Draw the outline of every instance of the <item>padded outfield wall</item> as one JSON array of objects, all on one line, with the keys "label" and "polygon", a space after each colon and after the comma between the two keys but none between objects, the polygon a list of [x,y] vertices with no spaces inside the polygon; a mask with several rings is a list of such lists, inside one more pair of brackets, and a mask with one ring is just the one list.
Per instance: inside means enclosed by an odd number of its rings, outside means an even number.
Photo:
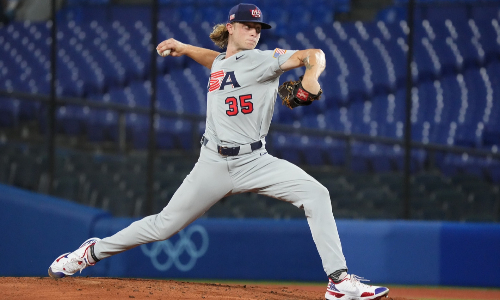
[{"label": "padded outfield wall", "polygon": [[[200,219],[169,240],[141,246],[104,260],[94,267],[83,270],[82,275],[124,277],[274,280],[326,281],[306,220]],[[368,278],[374,283],[500,287],[500,224],[405,221],[376,221],[336,220],[350,272]],[[137,219],[114,218],[107,212],[59,199],[22,190],[0,184],[0,223],[2,230],[2,242],[0,246],[0,257],[4,258],[0,268],[0,276],[47,276],[47,268],[58,255],[75,249],[87,238],[93,236],[103,237],[113,234]]]}]

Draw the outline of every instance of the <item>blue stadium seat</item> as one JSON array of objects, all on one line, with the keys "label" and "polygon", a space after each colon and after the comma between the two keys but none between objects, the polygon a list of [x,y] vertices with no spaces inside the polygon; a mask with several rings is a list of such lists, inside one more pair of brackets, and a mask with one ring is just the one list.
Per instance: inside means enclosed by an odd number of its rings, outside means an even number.
[{"label": "blue stadium seat", "polygon": [[359,40],[360,44],[365,54],[370,67],[371,74],[371,79],[373,86],[373,94],[386,94],[396,88],[396,80],[394,66],[391,58],[384,44],[379,38],[369,38],[366,40]]},{"label": "blue stadium seat", "polygon": [[310,128],[320,129],[325,129],[326,125],[327,124],[323,121],[321,125],[318,119],[319,116],[312,115],[308,115],[303,117],[302,117],[300,121],[301,127]]},{"label": "blue stadium seat", "polygon": [[208,6],[203,8],[201,12],[202,14],[202,21],[208,22],[208,25],[213,26],[216,24],[220,24],[220,23],[224,22],[227,17],[224,13],[220,12],[222,11],[216,7],[212,6]]},{"label": "blue stadium seat", "polygon": [[325,112],[325,116],[326,128],[331,130],[340,131],[346,133],[350,133],[352,129],[352,125],[347,115],[348,111],[347,107],[342,107],[335,109],[331,109]]},{"label": "blue stadium seat", "polygon": [[[478,121],[482,121],[485,111],[487,104],[487,81],[484,80],[480,70],[476,69],[470,69],[463,73],[465,83],[467,88],[468,106],[465,117],[464,122],[469,123],[477,123]],[[486,73],[484,69],[483,74]]]},{"label": "blue stadium seat", "polygon": [[[335,11],[334,8],[326,7],[324,6],[326,5],[312,5],[312,8],[310,8],[311,18],[312,25],[329,24],[333,23],[334,19],[334,15]],[[313,3],[312,1],[309,3]],[[326,1],[329,2],[331,1]]]},{"label": "blue stadium seat", "polygon": [[378,135],[382,137],[396,138],[401,139],[404,137],[404,123],[400,121],[396,122],[395,121],[391,122],[384,121],[378,123]]},{"label": "blue stadium seat", "polygon": [[493,183],[498,184],[500,183],[500,163],[495,163],[497,164],[492,164],[489,166],[488,167],[488,172],[490,176]]},{"label": "blue stadium seat", "polygon": [[351,100],[360,99],[373,93],[373,86],[372,77],[369,70],[365,67],[369,67],[369,64],[364,63],[363,59],[366,59],[366,55],[356,38],[349,37],[349,39],[343,42],[338,41],[339,43],[339,49],[346,60],[349,62],[347,66],[349,72],[346,79],[349,89],[349,97]]},{"label": "blue stadium seat", "polygon": [[134,148],[137,149],[147,149],[149,140],[149,119],[147,115],[138,114],[132,113],[126,114],[126,135],[127,141],[131,141]]},{"label": "blue stadium seat", "polygon": [[185,70],[174,69],[170,73],[170,79],[172,83],[169,87],[174,95],[178,95],[181,97],[182,101],[183,112],[187,113],[200,114],[205,114],[205,107],[202,107],[202,100],[204,104],[204,95],[196,95],[195,88],[185,75]]},{"label": "blue stadium seat", "polygon": [[364,173],[370,170],[369,164],[369,160],[375,156],[375,153],[370,153],[377,148],[375,145],[371,145],[364,143],[358,142],[354,142],[351,146],[351,152],[352,150],[350,165],[348,166],[350,171],[355,172],[359,172]]},{"label": "blue stadium seat", "polygon": [[458,124],[454,138],[454,145],[475,148],[480,146],[482,137],[478,130],[477,122],[470,123],[464,123]]},{"label": "blue stadium seat", "polygon": [[300,148],[304,155],[304,160],[307,165],[324,165],[328,163],[328,159],[326,158],[327,152],[332,151],[330,145],[326,142],[324,137],[303,136],[300,142]]},{"label": "blue stadium seat", "polygon": [[118,121],[119,115],[115,111],[109,110],[103,110],[95,109],[90,112],[88,121],[85,123],[86,129],[87,138],[89,141],[96,142],[111,141],[118,142],[119,136]]},{"label": "blue stadium seat", "polygon": [[158,109],[173,111],[180,113],[184,112],[182,99],[179,94],[172,91],[169,85],[173,84],[170,80],[171,75],[167,75],[163,76],[159,76],[157,79],[157,97]]},{"label": "blue stadium seat", "polygon": [[121,22],[119,23],[126,24],[133,24],[137,20],[142,22],[146,24],[151,21],[151,8],[145,5],[143,6],[134,6],[132,7],[124,5],[115,5],[110,7],[110,14],[109,20],[117,20]]},{"label": "blue stadium seat", "polygon": [[402,48],[406,45],[406,40],[402,37],[395,38],[394,37],[387,41],[382,40],[382,44],[386,46],[385,47],[388,53],[390,53],[390,57],[393,64],[396,80],[396,88],[402,88],[406,83],[406,54]]},{"label": "blue stadium seat", "polygon": [[13,127],[18,125],[19,117],[18,119],[19,109],[19,100],[14,99],[10,98],[0,97],[0,127]]},{"label": "blue stadium seat", "polygon": [[418,111],[415,115],[416,119],[415,121],[421,123],[426,121],[431,123],[435,123],[440,117],[443,108],[440,107],[438,103],[436,87],[434,82],[422,82],[418,87],[418,98],[416,97],[415,101],[418,101],[418,108],[414,103],[414,109],[418,109]]},{"label": "blue stadium seat", "polygon": [[497,152],[500,147],[500,130],[498,126],[495,126],[487,125],[484,130],[482,134],[481,141],[481,145],[485,148],[489,150],[493,150],[493,148],[497,149]]},{"label": "blue stadium seat", "polygon": [[474,68],[484,63],[484,55],[481,44],[479,41],[479,36],[475,36],[479,33],[472,30],[475,28],[475,24],[474,20],[469,20],[466,22],[453,22],[450,20],[446,20],[445,22],[436,22],[446,27],[448,36],[453,39],[457,47],[459,52],[463,58],[463,64],[464,68]]},{"label": "blue stadium seat", "polygon": [[482,5],[472,5],[471,8],[471,15],[473,19],[478,20],[483,20],[500,19],[500,7],[494,3],[488,4],[486,3]]},{"label": "blue stadium seat", "polygon": [[284,124],[292,125],[296,120],[295,121],[295,116],[293,112],[287,107],[281,104],[282,103],[278,100],[275,104],[274,114],[273,116],[273,120],[279,123]]},{"label": "blue stadium seat", "polygon": [[151,85],[150,81],[134,81],[129,84],[130,92],[133,96],[135,106],[141,107],[145,107],[149,108],[150,106],[151,94],[152,93],[151,89]]},{"label": "blue stadium seat", "polygon": [[460,109],[460,105],[458,105],[458,99],[461,99],[462,94],[460,84],[457,76],[446,76],[440,80],[443,91],[443,102],[445,108],[442,115],[442,121],[444,124],[449,123],[453,121],[457,121],[459,114]]},{"label": "blue stadium seat", "polygon": [[441,66],[441,70],[440,75],[443,76],[447,74],[454,74],[462,71],[463,67],[463,55],[459,52],[457,44],[451,37],[447,37],[442,39],[437,38],[431,42],[435,50],[440,62]]},{"label": "blue stadium seat", "polygon": [[421,81],[428,80],[432,80],[439,77],[442,71],[441,64],[440,60],[432,43],[427,37],[419,37],[417,34],[415,37],[414,49],[414,53],[415,61],[417,67],[418,73],[418,79]]},{"label": "blue stadium seat", "polygon": [[[289,110],[276,101],[275,122],[298,126],[402,138],[405,96],[405,22],[381,22],[333,23],[331,12],[338,9],[335,3],[324,0],[320,15],[318,5],[288,1],[294,5],[289,11],[278,10],[272,1],[262,1],[262,8],[269,6],[268,20],[273,20],[282,31],[267,33],[266,47],[274,46],[299,49],[313,47],[324,49],[327,59],[327,67],[320,81],[324,90],[324,98],[306,109]],[[413,136],[415,140],[487,148],[498,146],[497,128],[500,128],[500,107],[494,100],[500,92],[500,77],[498,33],[499,27],[496,6],[488,4],[489,11],[471,6],[470,15],[459,5],[438,7],[421,6],[416,23],[416,65],[419,73],[417,77]],[[147,48],[151,10],[147,7],[110,6],[105,8],[83,7],[81,12],[91,15],[80,18],[72,10],[59,25],[58,95],[81,97],[131,106],[148,107],[150,100],[148,74],[150,56]],[[2,89],[49,93],[50,49],[46,41],[51,33],[46,23],[14,23],[0,29],[0,84]],[[158,78],[158,108],[183,113],[206,114],[206,92],[209,70],[187,58],[157,58],[161,74]],[[190,5],[177,10],[172,10],[173,1],[161,7],[160,40],[171,37],[204,46],[213,45],[207,35],[217,19],[224,21],[226,16],[212,5],[232,5],[224,0],[198,10],[192,5],[200,5],[201,1],[192,1]],[[87,117],[83,110],[67,109],[61,113],[61,131],[79,135],[86,130],[89,140],[117,140],[117,114],[90,112]],[[43,106],[27,101],[20,101],[19,105],[3,104],[2,111],[8,113],[2,121],[10,126],[19,120],[44,119]],[[179,142],[179,137],[192,136],[182,131],[192,125],[181,124],[180,135],[175,131],[170,133],[175,141],[162,147],[183,147],[192,141]],[[303,22],[301,31],[286,32],[286,20],[299,13]],[[99,123],[94,115],[110,119]],[[93,134],[99,129],[115,133]],[[282,79],[297,75],[290,71]],[[385,157],[376,168],[383,169]],[[25,36],[32,37],[28,43],[22,41]],[[127,123],[144,123],[136,119]],[[280,36],[290,37],[279,41]],[[81,121],[88,125],[80,126]],[[72,121],[70,116],[77,115]]]},{"label": "blue stadium seat", "polygon": [[195,8],[191,6],[183,6],[179,8],[180,14],[180,19],[190,24],[196,21],[199,21],[200,17],[200,16],[197,15],[197,10],[195,10]]},{"label": "blue stadium seat", "polygon": [[300,151],[301,147],[301,136],[293,134],[288,134],[274,133],[271,137],[271,141],[267,141],[272,143],[273,155],[279,158],[284,159],[295,164],[301,164],[304,160]]},{"label": "blue stadium seat", "polygon": [[450,127],[452,127],[452,123],[448,123],[442,122],[441,123],[435,124],[431,126],[430,131],[431,129],[430,136],[430,142],[440,144],[452,144],[452,139],[450,139]]},{"label": "blue stadium seat", "polygon": [[[373,172],[402,171],[404,168],[404,162],[405,154],[403,149],[399,146],[380,145],[364,143],[354,143],[352,148],[353,150],[351,165],[350,167],[351,171],[360,172]],[[413,173],[423,170],[423,168],[426,157],[426,153],[423,151],[412,151],[411,155],[410,170]]]},{"label": "blue stadium seat", "polygon": [[179,149],[188,150],[192,149],[193,141],[192,129],[192,125],[190,121],[179,119],[165,118],[161,117],[159,121],[157,128],[157,147],[161,149]]},{"label": "blue stadium seat", "polygon": [[40,102],[34,101],[25,100],[21,100],[19,106],[19,118],[21,121],[34,120],[38,118],[39,116],[42,104]]},{"label": "blue stadium seat", "polygon": [[372,109],[372,105],[371,101],[367,101],[363,102],[354,102],[350,104],[348,115],[349,120],[352,124],[352,132],[355,133],[369,135],[377,135],[376,131],[372,130],[374,124],[376,124],[376,120],[372,120],[373,115]]},{"label": "blue stadium seat", "polygon": [[159,121],[157,131],[156,140],[156,144],[157,148],[162,149],[175,149],[175,134],[169,130],[172,122],[163,118],[162,117]]},{"label": "blue stadium seat", "polygon": [[497,40],[498,36],[496,29],[494,25],[498,26],[498,21],[495,19],[491,20],[474,20],[477,27],[477,30],[480,35],[479,41],[485,53],[485,62],[488,63],[488,62],[498,60],[498,55],[500,47],[499,43],[493,42]]},{"label": "blue stadium seat", "polygon": [[90,112],[89,108],[80,106],[67,105],[58,107],[56,113],[56,127],[58,132],[64,133],[70,135],[82,135],[84,132],[84,124],[87,119]]},{"label": "blue stadium seat", "polygon": [[131,100],[130,93],[128,96],[127,94],[123,88],[116,87],[110,88],[108,93],[106,94],[109,95],[109,101],[105,96],[104,100],[105,102],[108,101],[112,103],[120,104],[130,106],[132,98]]},{"label": "blue stadium seat", "polygon": [[444,5],[440,6],[437,5],[433,6],[427,6],[426,11],[426,15],[429,20],[446,20],[448,19],[454,22],[462,22],[468,19],[467,7],[463,5],[452,5],[446,6]]},{"label": "blue stadium seat", "polygon": [[[350,11],[351,7],[351,0],[340,0],[334,2],[334,7],[335,11],[342,12],[344,12],[345,13]],[[325,3],[328,3],[330,1],[325,1]]]},{"label": "blue stadium seat", "polygon": [[466,155],[450,154],[446,154],[442,160],[439,160],[439,166],[441,171],[447,176],[452,176],[463,173],[473,175],[483,179],[484,174],[483,170],[488,164],[485,159],[481,158],[477,158],[470,156]]}]

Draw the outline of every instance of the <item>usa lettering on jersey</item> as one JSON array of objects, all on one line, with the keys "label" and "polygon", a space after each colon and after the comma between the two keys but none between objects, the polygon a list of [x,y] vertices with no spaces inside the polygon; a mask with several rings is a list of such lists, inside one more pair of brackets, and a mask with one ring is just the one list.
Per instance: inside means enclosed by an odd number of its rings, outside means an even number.
[{"label": "usa lettering on jersey", "polygon": [[209,83],[209,89],[208,87],[209,92],[212,92],[216,90],[224,90],[225,86],[229,85],[234,88],[235,87],[240,87],[240,85],[236,79],[236,77],[234,71],[230,71],[226,72],[222,70],[219,71],[211,73]]},{"label": "usa lettering on jersey", "polygon": [[222,80],[225,76],[225,72],[222,70],[218,71],[213,73],[211,73],[209,83],[209,89],[208,87],[209,92],[212,92],[220,88],[220,85]]}]

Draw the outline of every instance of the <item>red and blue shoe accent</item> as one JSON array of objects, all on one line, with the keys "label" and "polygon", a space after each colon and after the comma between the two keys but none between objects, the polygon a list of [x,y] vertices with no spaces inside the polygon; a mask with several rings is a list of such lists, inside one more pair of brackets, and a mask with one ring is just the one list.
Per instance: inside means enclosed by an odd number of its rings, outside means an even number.
[{"label": "red and blue shoe accent", "polygon": [[66,253],[59,256],[51,265],[48,270],[49,276],[56,279],[61,278],[75,274],[77,271],[81,271],[88,266],[92,266],[96,263],[90,263],[87,258],[87,253],[88,249],[100,240],[99,238],[90,238],[83,243],[78,249],[73,252]]},{"label": "red and blue shoe accent", "polygon": [[344,279],[337,283],[333,282],[333,280],[329,278],[329,282],[325,296],[326,300],[377,300],[387,296],[389,292],[389,289],[385,287],[366,285],[360,281],[367,281],[367,280],[352,274],[351,275],[347,275]]}]

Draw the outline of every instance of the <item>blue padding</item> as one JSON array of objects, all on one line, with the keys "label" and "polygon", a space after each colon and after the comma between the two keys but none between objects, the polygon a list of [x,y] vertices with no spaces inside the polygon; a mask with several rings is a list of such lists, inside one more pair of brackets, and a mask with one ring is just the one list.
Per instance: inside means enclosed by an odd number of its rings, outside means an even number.
[{"label": "blue padding", "polygon": [[88,238],[95,221],[100,218],[111,216],[102,210],[90,208],[70,202],[0,184],[0,228],[2,228],[2,242],[0,246],[0,256],[2,260],[0,267],[0,276],[46,276],[48,268],[57,255],[76,249],[84,240]]},{"label": "blue padding", "polygon": [[340,220],[337,224],[345,257],[349,268],[349,272],[369,279],[373,282],[380,283],[407,284],[439,284],[439,243],[441,223],[435,222],[403,221],[362,221]]},{"label": "blue padding", "polygon": [[[277,221],[273,220],[250,220],[200,219],[188,227],[185,231],[195,228],[190,238],[198,250],[203,246],[203,240],[199,230],[206,231],[208,239],[206,240],[208,247],[205,253],[198,258],[192,269],[185,271],[181,270],[193,259],[181,245],[179,235],[174,236],[167,242],[157,242],[171,247],[169,252],[174,262],[167,270],[157,270],[166,266],[169,258],[163,251],[152,257],[145,256],[145,252],[153,248],[154,244],[145,245],[106,259],[107,269],[104,273],[94,275],[99,276],[156,277],[183,278],[251,279],[256,280],[262,279],[279,280],[325,280],[326,276],[324,272],[306,221],[302,220]],[[116,219],[111,221],[105,220],[98,222],[95,233],[115,232],[131,223],[132,219]],[[156,258],[159,268],[155,268],[153,262]],[[172,249],[176,249],[179,255],[172,254]],[[145,251],[140,247],[147,247]]]},{"label": "blue padding", "polygon": [[442,228],[441,249],[441,279],[440,284],[445,285],[474,286],[481,286],[500,287],[500,226],[497,224],[477,224],[445,223]]},{"label": "blue padding", "polygon": [[[117,255],[104,259],[93,268],[89,268],[88,273],[81,275],[127,277],[154,277],[156,276],[141,275],[136,275],[135,264],[136,259],[142,260],[139,257],[140,252],[136,251],[140,248],[136,248],[123,253],[119,255]],[[133,218],[103,218],[96,222],[93,232],[93,236],[104,238],[112,235],[131,224],[132,222],[138,220]],[[161,277],[160,275],[155,277]]]},{"label": "blue padding", "polygon": [[[102,270],[93,269],[93,276],[194,278],[241,279],[270,280],[295,280],[318,281],[325,280],[326,275],[322,268],[321,261],[312,239],[307,222],[303,220],[278,221],[274,220],[248,220],[201,219],[195,222],[185,230],[184,235],[193,226],[206,231],[208,244],[206,252],[196,258],[193,267],[186,271],[181,269],[193,258],[182,245],[178,234],[166,242],[161,242],[163,249],[150,257],[145,254],[151,253],[154,245],[141,246],[104,260],[105,266],[101,263]],[[395,221],[365,221],[339,220],[337,224],[348,266],[351,272],[368,278],[373,282],[401,284],[439,284],[439,236],[441,223]],[[130,219],[103,219],[96,224],[96,236],[108,236],[127,226],[134,220]],[[197,250],[202,248],[202,239],[199,232],[195,230],[191,236]]]},{"label": "blue padding", "polygon": [[[140,246],[103,260],[94,267],[85,269],[82,275],[125,277],[223,279],[326,281],[326,277],[306,220],[203,219],[199,219],[169,240]],[[466,286],[500,286],[500,225],[412,221],[372,221],[338,220],[337,225],[349,272],[370,279],[372,283],[389,284],[449,285]],[[0,257],[4,258],[0,267],[0,276],[46,276],[48,267],[58,255],[74,250],[86,239],[93,236],[103,238],[114,234],[138,219],[126,218],[114,218],[104,211],[11,187],[0,185],[0,225],[3,229]]]}]

